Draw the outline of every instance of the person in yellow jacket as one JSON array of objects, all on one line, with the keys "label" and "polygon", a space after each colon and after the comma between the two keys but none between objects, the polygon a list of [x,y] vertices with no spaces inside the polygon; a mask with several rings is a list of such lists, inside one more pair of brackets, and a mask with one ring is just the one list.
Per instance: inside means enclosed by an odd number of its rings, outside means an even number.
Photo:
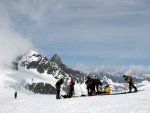
[{"label": "person in yellow jacket", "polygon": [[110,93],[111,90],[109,85],[107,85],[106,87],[105,85],[104,92],[105,93]]}]

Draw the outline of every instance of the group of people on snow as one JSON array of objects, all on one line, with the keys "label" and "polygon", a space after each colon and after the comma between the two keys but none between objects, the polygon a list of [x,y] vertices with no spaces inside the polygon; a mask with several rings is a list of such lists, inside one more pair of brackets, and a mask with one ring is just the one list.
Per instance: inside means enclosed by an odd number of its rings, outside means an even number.
[{"label": "group of people on snow", "polygon": [[[96,95],[96,93],[98,94],[100,91],[99,91],[99,86],[102,86],[102,82],[99,79],[96,79],[96,76],[94,78],[92,78],[88,76],[87,79],[85,83],[87,88],[87,93],[90,96],[90,95]],[[96,88],[96,91],[95,91],[95,88]],[[97,91],[97,92],[96,92]]]},{"label": "group of people on snow", "polygon": [[98,79],[97,79],[95,75],[94,78],[92,78],[88,76],[86,82],[85,83],[87,87],[87,94],[90,96],[99,95],[97,94],[106,93],[110,93],[111,89],[110,91],[110,87],[111,86],[107,85],[104,87],[104,91],[100,91],[99,88],[102,87],[102,82]]},{"label": "group of people on snow", "polygon": [[[87,93],[88,96],[92,96],[100,94],[105,93],[109,94],[111,92],[111,88],[110,88],[109,84],[104,87],[104,91],[100,91],[99,88],[100,87],[102,87],[102,82],[97,78],[95,77],[97,76],[91,77],[89,76],[86,78],[85,85],[86,83]],[[134,92],[137,92],[137,88],[134,86],[132,76],[128,75],[123,75],[124,80],[129,84],[129,94],[131,91],[133,86],[134,90],[135,88]],[[69,90],[67,95],[66,96],[65,94],[66,98],[71,98],[73,96],[74,92],[74,88],[75,82],[73,78],[72,77],[69,83]],[[60,99],[60,90],[62,83],[63,85],[64,79],[65,78],[62,78],[58,80],[55,85],[56,89],[56,99]]]}]

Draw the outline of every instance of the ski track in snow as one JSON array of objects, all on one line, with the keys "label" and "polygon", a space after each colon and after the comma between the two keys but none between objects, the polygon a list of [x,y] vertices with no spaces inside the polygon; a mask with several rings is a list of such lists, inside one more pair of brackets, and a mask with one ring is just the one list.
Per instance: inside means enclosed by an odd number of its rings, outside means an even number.
[{"label": "ski track in snow", "polygon": [[30,94],[25,94],[20,92],[20,94],[18,91],[18,98],[14,99],[13,95],[13,91],[4,90],[0,90],[2,91],[2,95],[0,95],[0,113],[101,113],[149,113],[150,111],[150,106],[149,108],[150,102],[150,87],[146,87],[146,90],[136,93],[117,95],[109,95],[101,96],[83,97],[79,98],[63,99],[57,100],[55,99],[55,95],[50,95]]}]

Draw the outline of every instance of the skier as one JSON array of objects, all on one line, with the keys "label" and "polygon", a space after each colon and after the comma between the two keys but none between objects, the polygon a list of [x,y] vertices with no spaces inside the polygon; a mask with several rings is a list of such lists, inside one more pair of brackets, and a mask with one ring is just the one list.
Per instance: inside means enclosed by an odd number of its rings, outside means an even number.
[{"label": "skier", "polygon": [[90,97],[91,94],[91,84],[92,82],[90,77],[88,75],[86,82],[85,83],[87,87],[87,92]]},{"label": "skier", "polygon": [[56,89],[56,99],[60,99],[60,90],[62,83],[63,85],[64,79],[62,78],[58,80],[55,85]]},{"label": "skier", "polygon": [[69,91],[68,98],[71,98],[73,96],[74,92],[74,87],[75,83],[73,78],[71,78],[71,80],[69,84]]},{"label": "skier", "polygon": [[129,83],[129,93],[131,93],[132,87],[135,89],[134,92],[137,92],[137,89],[134,85],[132,80],[132,76],[128,75],[123,75],[124,78],[127,83]]},{"label": "skier", "polygon": [[14,96],[15,100],[17,97],[17,91],[15,91]]}]

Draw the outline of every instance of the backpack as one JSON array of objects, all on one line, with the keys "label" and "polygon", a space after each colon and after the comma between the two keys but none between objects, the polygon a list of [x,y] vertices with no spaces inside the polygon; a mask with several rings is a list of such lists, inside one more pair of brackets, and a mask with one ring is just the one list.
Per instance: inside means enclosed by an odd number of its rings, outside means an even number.
[{"label": "backpack", "polygon": [[126,82],[130,82],[132,80],[132,76],[126,76],[125,80]]},{"label": "backpack", "polygon": [[131,78],[132,80],[132,76],[128,76]]}]

